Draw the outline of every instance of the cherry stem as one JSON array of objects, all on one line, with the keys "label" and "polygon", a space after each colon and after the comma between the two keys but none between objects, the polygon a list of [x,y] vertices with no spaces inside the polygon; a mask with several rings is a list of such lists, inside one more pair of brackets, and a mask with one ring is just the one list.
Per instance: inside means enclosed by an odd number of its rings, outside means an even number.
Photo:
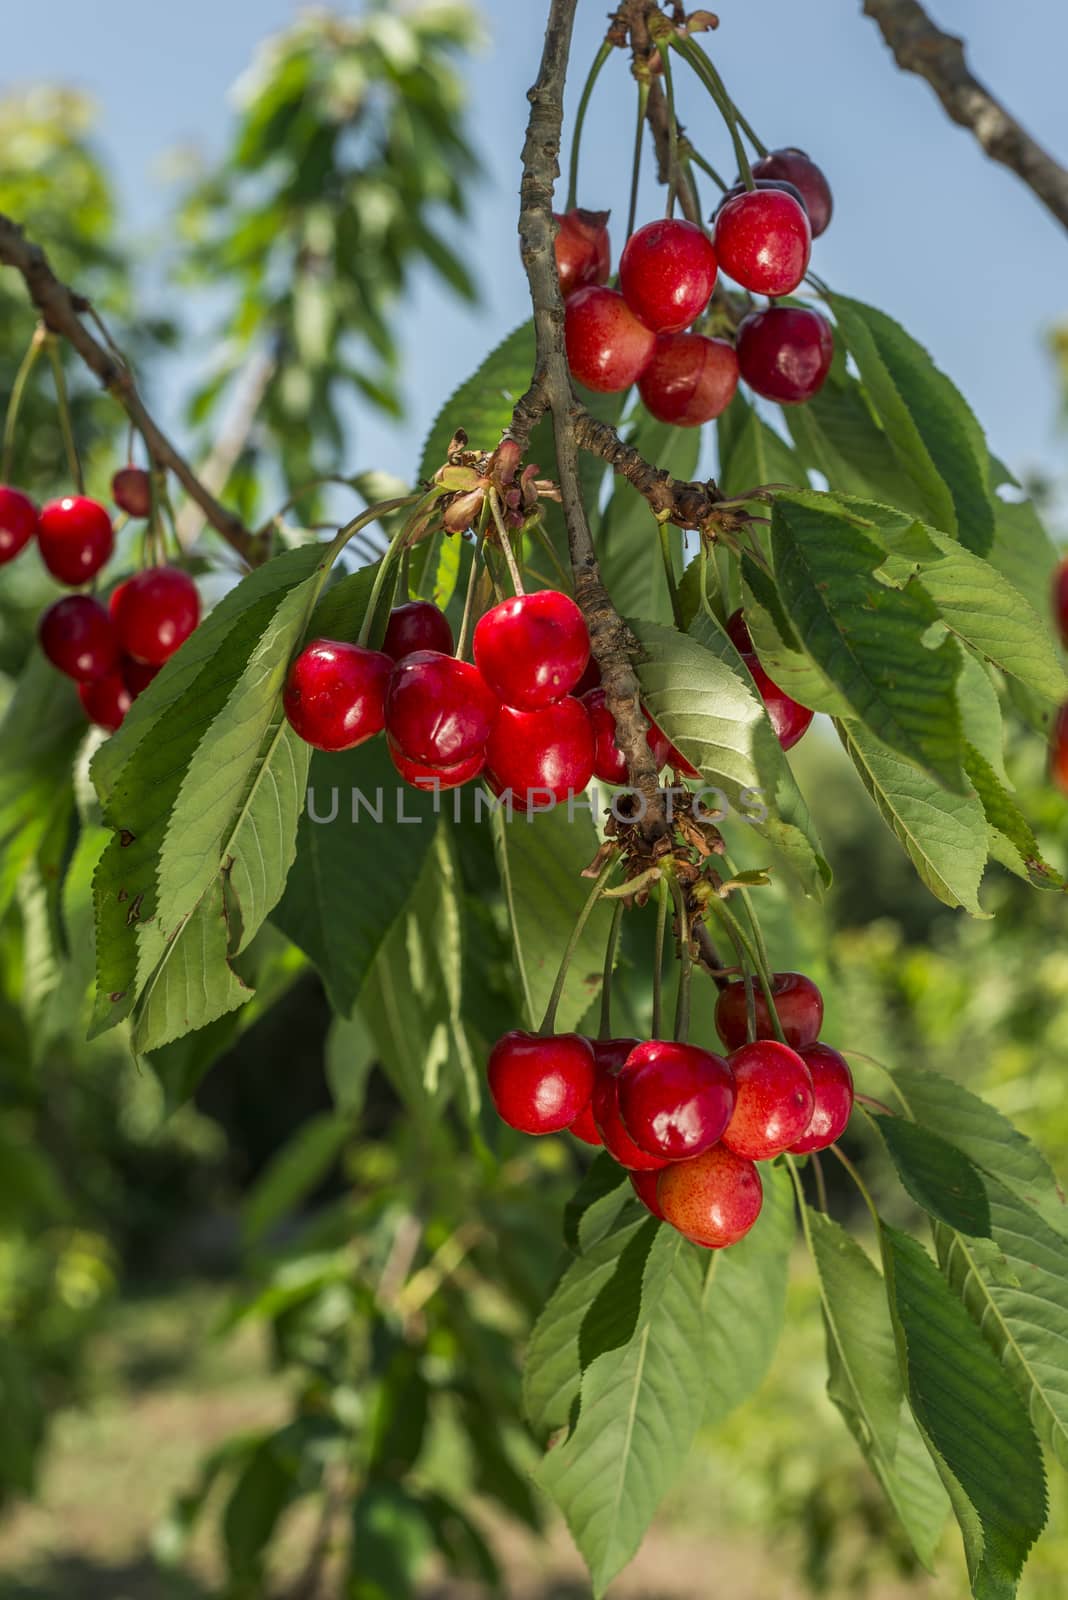
[{"label": "cherry stem", "polygon": [[516,596],[523,596],[525,592],[522,578],[508,532],[505,525],[498,498],[495,491],[491,488],[488,497],[492,513],[497,530],[500,544]]},{"label": "cherry stem", "polygon": [[730,187],[717,171],[701,154],[691,147],[690,152],[690,159],[713,180],[723,193]]},{"label": "cherry stem", "polygon": [[61,355],[55,337],[47,336],[48,352],[53,371],[61,431],[71,476],[78,493],[84,495],[84,480],[74,437],[66,382]]},{"label": "cherry stem", "polygon": [[618,865],[619,853],[617,849],[609,858],[599,872],[592,889],[579,914],[564,952],[543,1019],[538,1032],[542,1036],[554,1033],[556,1015],[571,964],[583,932],[590,916],[601,897],[608,880]]},{"label": "cherry stem", "polygon": [[[465,598],[464,608],[455,651],[455,659],[462,660],[465,654],[480,570],[480,544],[477,538],[471,552],[471,561]],[[461,537],[458,533],[455,537]]]},{"label": "cherry stem", "polygon": [[829,1210],[827,1187],[819,1152],[813,1151],[810,1156],[811,1168],[817,1192],[818,1205],[821,1212],[827,1214]]},{"label": "cherry stem", "polygon": [[748,190],[756,188],[747,152],[739,128],[739,115],[727,93],[721,77],[703,50],[691,39],[676,38],[672,42],[699,76],[711,95],[727,125],[733,144],[741,178]]},{"label": "cherry stem", "polygon": [[833,1153],[849,1174],[865,1202],[874,1222],[877,1233],[881,1230],[881,1220],[871,1194],[853,1163],[835,1143],[829,1147]]},{"label": "cherry stem", "polygon": [[626,235],[628,239],[634,231],[636,216],[644,137],[644,131],[649,93],[649,84],[642,80],[638,86],[638,110],[632,167],[632,172]]},{"label": "cherry stem", "polygon": [[[419,498],[412,515],[393,536],[379,564],[364,617],[358,635],[357,644],[366,649],[387,577],[396,557],[406,544],[418,521],[423,509],[439,497],[440,490]],[[415,495],[374,506],[341,529],[331,548],[331,563],[349,540],[366,525],[395,510],[412,505],[418,499]]]},{"label": "cherry stem", "polygon": [[[733,891],[740,894],[752,932],[755,951],[755,965],[777,1038],[782,1044],[786,1042],[774,999],[768,950],[752,902],[750,892],[746,886],[739,884]],[[733,879],[737,877],[737,871],[725,852],[722,858]]]},{"label": "cherry stem", "polygon": [[670,62],[670,49],[666,42],[658,45],[666,93],[668,112],[669,146],[668,185],[665,214],[670,219],[674,213],[679,184],[680,173],[679,168],[678,127],[676,115],[674,88]]},{"label": "cherry stem", "polygon": [[569,212],[577,206],[577,187],[580,147],[585,118],[591,96],[598,77],[613,48],[610,42],[605,39],[594,59],[584,84],[576,112],[570,154],[568,187],[566,208]]},{"label": "cherry stem", "polygon": [[690,1028],[691,1000],[692,958],[689,915],[687,910],[685,893],[675,876],[670,881],[679,923],[679,947],[680,969],[674,1027],[674,1039],[678,1042],[687,1042]]},{"label": "cherry stem", "polygon": [[656,1039],[662,1038],[663,984],[663,960],[668,908],[671,891],[666,875],[662,875],[658,887],[658,898],[653,979],[653,1000],[651,1038]]},{"label": "cherry stem", "polygon": [[6,484],[11,478],[17,420],[26,385],[47,337],[43,324],[38,324],[28,345],[15,377],[7,406],[3,434],[2,457],[0,461],[0,479]]},{"label": "cherry stem", "polygon": [[607,1039],[612,1036],[611,1021],[611,1004],[613,975],[624,907],[624,901],[616,901],[614,908],[606,948],[603,972],[599,1028],[599,1039]]},{"label": "cherry stem", "polygon": [[900,1115],[892,1110],[887,1104],[873,1097],[858,1092],[855,1096],[857,1103],[886,1115],[895,1116]]},{"label": "cherry stem", "polygon": [[663,566],[674,622],[680,632],[685,633],[680,604],[672,550],[670,526],[666,520],[658,519],[658,534]]},{"label": "cherry stem", "polygon": [[571,576],[563,565],[553,545],[550,537],[539,517],[536,517],[526,526],[534,531],[539,540],[549,557],[563,586],[564,592],[569,592],[573,581]]},{"label": "cherry stem", "polygon": [[905,1097],[898,1087],[891,1069],[875,1058],[867,1054],[851,1049],[843,1048],[843,1054],[873,1066],[886,1077],[901,1103],[904,1114],[908,1117],[912,1117],[911,1110]]}]

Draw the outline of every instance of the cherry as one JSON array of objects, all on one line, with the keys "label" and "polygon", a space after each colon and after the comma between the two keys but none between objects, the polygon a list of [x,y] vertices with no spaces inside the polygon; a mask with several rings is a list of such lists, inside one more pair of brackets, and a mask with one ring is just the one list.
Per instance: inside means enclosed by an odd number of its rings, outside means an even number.
[{"label": "cherry", "polygon": [[796,187],[808,215],[813,239],[820,236],[828,227],[833,211],[833,199],[829,184],[821,169],[802,151],[794,147],[783,147],[772,151],[752,165],[752,172],[760,187],[761,180],[780,180]]},{"label": "cherry", "polygon": [[814,1087],[814,1110],[803,1136],[790,1146],[792,1153],[803,1154],[824,1149],[835,1143],[844,1131],[850,1119],[854,1098],[853,1077],[848,1064],[841,1054],[823,1043],[816,1043],[800,1049],[799,1054],[808,1068]]},{"label": "cherry", "polygon": [[640,1149],[673,1162],[695,1157],[719,1141],[731,1117],[735,1100],[733,1077],[728,1063],[721,1057],[695,1046],[670,1041],[654,1040],[638,1045],[626,1060],[619,1077],[619,1105],[624,1126]]},{"label": "cherry", "polygon": [[98,680],[78,683],[78,694],[88,719],[93,723],[114,733],[120,727],[131,704],[133,697],[121,675],[114,673]]},{"label": "cherry", "polygon": [[386,727],[395,745],[410,760],[437,766],[452,766],[483,753],[498,711],[498,703],[476,666],[440,652],[421,650],[406,656],[393,667],[386,699]]},{"label": "cherry", "polygon": [[61,582],[71,586],[78,586],[94,577],[112,555],[114,539],[111,521],[105,508],[97,502],[84,496],[76,495],[51,502],[42,508],[38,523],[38,537],[42,558],[47,569]]},{"label": "cherry", "polygon": [[482,748],[472,755],[454,764],[438,765],[408,758],[391,736],[387,735],[387,742],[391,758],[398,772],[412,786],[423,791],[448,790],[458,787],[478,776],[485,767],[485,754]]},{"label": "cherry", "polygon": [[726,631],[738,649],[760,695],[775,732],[783,749],[787,750],[793,747],[807,730],[813,720],[814,712],[794,700],[776,685],[764,670],[752,648],[752,642],[741,610],[737,610],[727,621]]},{"label": "cherry", "polygon": [[[1064,644],[1068,649],[1068,556],[1059,563],[1055,570],[1053,581],[1053,606],[1055,618]],[[2,559],[2,551],[0,551],[0,559]]]},{"label": "cherry", "polygon": [[320,638],[305,646],[290,666],[283,697],[284,713],[296,733],[306,742],[323,751],[338,751],[356,747],[382,730],[385,723],[385,698],[393,663],[387,655],[349,643]]},{"label": "cherry", "polygon": [[765,310],[750,312],[740,323],[737,334],[737,352],[741,376],[756,393],[780,403],[797,404],[809,400],[820,390],[829,372],[833,357],[833,335],[830,325],[822,315],[806,307],[773,306]]},{"label": "cherry", "polygon": [[543,1036],[516,1030],[506,1034],[493,1046],[488,1065],[489,1090],[499,1115],[509,1126],[530,1134],[547,1134],[568,1128],[589,1102],[595,1078],[594,1056],[589,1040],[574,1033]]},{"label": "cherry", "polygon": [[536,711],[564,698],[577,683],[588,663],[590,651],[588,630],[580,608],[568,595],[552,590],[545,590],[504,600],[481,617],[473,633],[474,660],[490,688],[504,704],[523,711]]},{"label": "cherry", "polygon": [[594,742],[589,716],[581,702],[570,696],[540,710],[526,713],[504,705],[486,745],[487,764],[496,793],[511,790],[513,807],[524,811],[532,802],[536,807],[547,794],[558,801],[585,790],[593,774]]},{"label": "cherry", "polygon": [[726,341],[692,333],[659,334],[652,358],[639,379],[639,392],[647,410],[659,421],[679,426],[699,426],[720,415],[733,397],[738,383],[739,367],[734,347]]},{"label": "cherry", "polygon": [[590,1102],[586,1105],[569,1127],[569,1132],[581,1141],[592,1146],[601,1146],[603,1142],[593,1118],[592,1097]]},{"label": "cherry", "polygon": [[396,661],[417,651],[427,650],[452,655],[455,647],[452,629],[445,614],[431,601],[415,600],[394,608],[390,613],[382,646],[382,651]]},{"label": "cherry", "polygon": [[[690,763],[674,745],[667,741],[668,747],[666,764],[671,766],[674,771],[692,779],[700,779],[702,775],[699,770]],[[667,738],[654,722],[653,727],[662,738]]]},{"label": "cherry", "polygon": [[726,632],[740,654],[745,657],[755,653],[750,633],[744,617],[743,609],[739,608],[728,617],[725,627]]},{"label": "cherry", "polygon": [[774,1040],[762,1040],[742,1046],[728,1058],[736,1083],[735,1107],[721,1143],[736,1154],[752,1160],[770,1159],[790,1148],[809,1126],[815,1107],[813,1082],[808,1066],[798,1053]]},{"label": "cherry", "polygon": [[637,1146],[623,1125],[619,1103],[619,1089],[620,1073],[627,1059],[640,1042],[636,1039],[621,1038],[593,1041],[593,1047],[597,1073],[591,1104],[593,1119],[604,1146],[617,1162],[629,1171],[657,1172],[667,1164],[664,1159],[647,1153]]},{"label": "cherry", "polygon": [[179,568],[165,565],[144,570],[121,584],[111,597],[110,610],[119,643],[126,654],[146,665],[160,666],[175,653],[196,628],[200,614],[199,595],[192,578]]},{"label": "cherry", "polygon": [[38,634],[42,650],[50,662],[62,672],[75,680],[87,682],[104,678],[116,670],[119,654],[112,626],[105,609],[89,595],[70,595],[49,606],[40,619]]},{"label": "cherry", "polygon": [[132,466],[117,470],[112,479],[111,488],[112,497],[116,505],[132,517],[143,518],[150,516],[152,503],[150,474],[144,469]]},{"label": "cherry", "polygon": [[569,366],[574,377],[589,389],[600,392],[616,392],[626,389],[637,380],[653,352],[656,336],[636,318],[619,292],[605,287],[589,286],[574,293],[567,301],[565,311],[565,343]]},{"label": "cherry", "polygon": [[716,251],[703,230],[691,222],[674,219],[658,219],[634,231],[624,247],[619,266],[620,289],[630,309],[646,327],[657,333],[675,333],[687,328],[706,308],[718,274]]},{"label": "cherry", "polygon": [[1054,724],[1051,752],[1051,772],[1054,781],[1061,790],[1068,794],[1068,704],[1061,707]]},{"label": "cherry", "polygon": [[32,501],[18,489],[0,485],[0,565],[10,562],[30,541],[38,530],[38,514]]},{"label": "cherry", "polygon": [[140,662],[125,656],[120,663],[120,671],[124,682],[132,697],[136,699],[148,686],[159,673],[161,667]]},{"label": "cherry", "polygon": [[716,253],[723,271],[743,287],[755,292],[773,296],[792,293],[801,282],[807,269],[811,248],[811,232],[803,204],[779,190],[755,190],[747,192],[728,202],[716,215],[714,236]]},{"label": "cherry", "polygon": [[596,212],[575,208],[565,214],[553,214],[559,227],[553,244],[562,297],[566,298],[577,290],[587,286],[606,284],[610,271],[610,243],[607,225],[609,213],[605,211]]},{"label": "cherry", "polygon": [[[607,706],[605,691],[597,686],[580,697],[589,715],[594,739],[594,775],[603,782],[615,785],[626,784],[628,774],[626,759],[616,742],[615,720]],[[659,771],[667,762],[671,744],[645,713],[645,719],[648,725],[646,739]]]},{"label": "cherry", "polygon": [[[787,1045],[797,1050],[816,1042],[823,1019],[823,999],[818,987],[806,975],[787,972],[773,974],[771,986],[777,1013]],[[716,1029],[728,1050],[737,1049],[747,1042],[746,993],[744,980],[730,982],[720,993],[715,1012]],[[762,988],[756,979],[751,979],[754,989],[757,1037],[762,1040],[776,1037]]]},{"label": "cherry", "polygon": [[634,1171],[628,1173],[629,1180],[636,1195],[643,1205],[658,1219],[664,1220],[664,1214],[660,1208],[657,1191],[660,1171],[664,1168],[659,1168],[655,1170],[642,1172]]},{"label": "cherry", "polygon": [[695,1243],[714,1249],[723,1248],[736,1243],[749,1232],[759,1216],[763,1200],[762,1182],[756,1164],[719,1144],[693,1160],[670,1165],[658,1176],[657,1197],[664,1219]]}]

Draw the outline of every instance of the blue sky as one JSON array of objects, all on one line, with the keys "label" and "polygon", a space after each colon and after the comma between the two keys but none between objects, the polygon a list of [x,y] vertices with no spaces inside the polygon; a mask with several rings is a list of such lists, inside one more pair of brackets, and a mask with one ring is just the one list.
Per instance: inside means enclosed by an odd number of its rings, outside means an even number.
[{"label": "blue sky", "polygon": [[[950,125],[926,84],[896,71],[873,24],[861,17],[859,0],[846,5],[826,0],[723,0],[712,48],[729,87],[766,142],[805,146],[826,167],[836,194],[836,217],[815,250],[813,266],[835,288],[882,306],[921,339],[971,400],[998,451],[1019,471],[1036,465],[1062,473],[1066,438],[1056,428],[1056,391],[1042,336],[1054,320],[1068,316],[1068,239],[1018,181],[985,159],[971,137]],[[48,6],[20,7],[17,26],[6,33],[0,83],[62,80],[89,90],[100,106],[99,140],[114,169],[129,228],[142,231],[165,216],[169,200],[163,160],[176,145],[198,146],[208,157],[223,148],[231,113],[228,91],[259,40],[298,13],[291,0],[184,0],[180,12],[134,0],[51,0]],[[448,392],[486,349],[527,314],[527,301],[515,241],[515,190],[529,84],[540,48],[545,0],[481,0],[490,43],[472,70],[473,127],[490,168],[469,235],[470,260],[486,295],[479,319],[459,311],[429,281],[419,283],[404,313],[409,420],[400,427],[368,419],[360,427],[354,468],[380,467],[409,472],[426,427]],[[1068,47],[1068,10],[1057,0],[1033,0],[1012,10],[955,0],[932,0],[940,22],[968,37],[973,66],[1053,151],[1068,160],[1068,100],[1063,91],[1063,64]],[[603,73],[584,144],[582,203],[626,210],[633,90],[619,57]],[[706,97],[686,86],[680,111],[696,143],[722,170],[732,166],[726,135]],[[603,29],[608,0],[581,0],[575,48],[573,98]],[[660,204],[649,186],[643,215],[656,215]]]}]

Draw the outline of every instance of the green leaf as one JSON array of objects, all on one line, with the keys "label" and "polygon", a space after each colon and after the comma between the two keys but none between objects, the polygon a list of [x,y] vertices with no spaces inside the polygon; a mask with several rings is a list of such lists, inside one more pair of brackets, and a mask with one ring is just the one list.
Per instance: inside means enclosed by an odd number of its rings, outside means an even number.
[{"label": "green leaf", "polygon": [[1045,1526],[1047,1511],[1045,1471],[1040,1447],[1028,1417],[993,1351],[920,1244],[884,1224],[881,1229],[884,1270],[908,1401],[948,1491],[962,1531],[975,1600],[1012,1600],[1029,1550]]},{"label": "green leaf", "polygon": [[353,1538],[345,1600],[414,1600],[421,1570],[433,1546],[434,1534],[422,1505],[404,1487],[372,1479],[360,1492],[353,1508]]},{"label": "green leaf", "polygon": [[960,763],[961,727],[953,691],[961,660],[958,644],[949,638],[928,649],[921,640],[938,615],[934,604],[917,583],[902,591],[880,583],[875,576],[885,557],[869,523],[842,509],[829,496],[778,496],[773,509],[772,534],[775,570],[783,605],[807,654],[814,660],[858,719],[886,744],[957,792],[967,790]]},{"label": "green leaf", "polygon": [[827,1344],[829,1376],[828,1391],[895,1510],[921,1561],[930,1567],[949,1507],[930,1460],[916,1448],[915,1430],[906,1411],[893,1333],[880,1274],[858,1243],[844,1229],[820,1212],[805,1210],[806,1233],[818,1273]]},{"label": "green leaf", "polygon": [[944,904],[962,908],[977,917],[985,916],[977,896],[988,854],[982,806],[973,791],[954,795],[887,747],[858,723],[836,721],[835,725],[843,745],[879,811],[907,853],[925,886]]},{"label": "green leaf", "polygon": [[[625,479],[619,477],[605,509],[597,540],[601,575],[616,608],[623,615],[636,614],[658,622],[672,621],[671,604],[665,577],[657,523],[647,502]],[[700,429],[671,427],[657,421],[641,407],[635,425],[627,432],[627,439],[646,460],[656,461],[658,468],[680,481],[692,480],[700,452]],[[675,530],[670,530],[674,542],[680,538]]]},{"label": "green leaf", "polygon": [[45,834],[59,785],[67,785],[77,745],[84,735],[85,721],[71,682],[59,675],[36,649],[32,652],[0,722],[0,748],[4,753],[0,777],[0,916],[10,903],[18,878],[33,856]]},{"label": "green leaf", "polygon": [[1023,496],[1018,481],[1000,461],[991,456],[989,466],[992,483],[998,487],[1007,488],[1014,498],[1010,500],[995,492],[993,498],[995,529],[993,544],[985,558],[1028,600],[1048,637],[1053,638],[1052,616],[1049,604],[1050,576],[1059,553],[1032,500]]},{"label": "green leaf", "polygon": [[223,1512],[222,1525],[228,1567],[232,1580],[256,1580],[261,1576],[264,1551],[293,1492],[294,1482],[291,1466],[273,1446],[273,1438],[267,1437],[250,1455],[241,1470]]},{"label": "green leaf", "polygon": [[627,1174],[607,1151],[601,1150],[583,1176],[578,1188],[565,1207],[563,1222],[564,1242],[570,1250],[580,1253],[602,1237],[611,1226],[623,1204],[632,1198],[633,1191],[627,1186]]},{"label": "green leaf", "polygon": [[422,452],[417,476],[421,482],[428,479],[445,463],[448,446],[457,429],[464,428],[472,448],[491,452],[496,448],[505,429],[509,425],[516,400],[526,391],[534,367],[535,347],[533,321],[526,321],[493,349],[473,374],[454,391],[434,421]]},{"label": "green leaf", "polygon": [[926,509],[923,496],[902,473],[890,440],[876,420],[864,392],[856,380],[843,374],[839,380],[834,369],[818,394],[803,405],[783,407],[783,414],[801,462],[822,473],[836,492],[850,494],[907,508],[922,517]]},{"label": "green leaf", "polygon": [[648,713],[732,809],[782,852],[808,894],[820,895],[831,877],[806,806],[749,675],[732,643],[705,611],[696,618],[693,633],[685,636],[658,624],[631,623],[643,649],[636,668]]},{"label": "green leaf", "polygon": [[741,562],[743,608],[747,627],[759,660],[773,681],[800,704],[819,708],[827,714],[849,716],[850,707],[817,664],[806,654],[781,601],[774,578],[746,552]]},{"label": "green leaf", "polygon": [[336,1113],[321,1113],[305,1122],[272,1159],[245,1199],[242,1210],[242,1233],[247,1246],[261,1241],[266,1233],[314,1190],[332,1169],[353,1129],[349,1117]]},{"label": "green leaf", "polygon": [[828,297],[839,331],[858,366],[862,380],[900,464],[922,497],[932,523],[980,555],[990,550],[994,536],[994,509],[988,487],[986,445],[977,421],[958,390],[934,364],[926,351],[889,317],[874,308],[843,296]]},{"label": "green leaf", "polygon": [[1004,764],[1005,732],[1001,704],[992,669],[969,652],[965,652],[957,685],[957,694],[965,740],[965,769],[974,786],[974,779],[969,769],[972,746],[993,770],[1000,783],[1010,790],[1012,785]]},{"label": "green leaf", "polygon": [[375,1056],[374,1042],[364,1021],[358,1013],[351,1018],[334,1017],[327,1036],[324,1053],[324,1069],[336,1109],[354,1118],[362,1114],[368,1080]]},{"label": "green leaf", "polygon": [[897,1117],[877,1116],[875,1122],[906,1191],[917,1204],[936,1220],[966,1235],[990,1238],[990,1208],[982,1177],[969,1159],[945,1139],[913,1122]]},{"label": "green leaf", "polygon": [[658,1236],[659,1222],[647,1214],[641,1226],[620,1251],[611,1274],[588,1305],[579,1331],[578,1348],[578,1365],[580,1375],[601,1355],[627,1344],[638,1328],[646,1289],[645,1278],[654,1244]]},{"label": "green leaf", "polygon": [[717,482],[720,492],[729,497],[736,497],[754,488],[771,483],[807,486],[807,478],[790,444],[763,419],[740,390],[716,422],[719,463]]},{"label": "green leaf", "polygon": [[1009,870],[1037,887],[1064,892],[1066,886],[1064,877],[1043,859],[1034,831],[1003,786],[991,764],[970,743],[965,749],[965,769],[982,805],[990,833],[990,850],[993,857]]}]

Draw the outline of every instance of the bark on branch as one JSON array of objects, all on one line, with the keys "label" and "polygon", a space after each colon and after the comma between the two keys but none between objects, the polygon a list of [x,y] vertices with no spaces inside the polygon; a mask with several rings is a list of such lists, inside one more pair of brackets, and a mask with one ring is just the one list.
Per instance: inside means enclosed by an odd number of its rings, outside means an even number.
[{"label": "bark on branch", "polygon": [[899,67],[922,77],[931,85],[952,121],[970,130],[990,157],[1015,172],[1063,226],[1068,229],[1068,170],[1049,155],[976,77],[968,67],[962,40],[939,29],[917,0],[864,0],[864,13],[876,22]]}]

